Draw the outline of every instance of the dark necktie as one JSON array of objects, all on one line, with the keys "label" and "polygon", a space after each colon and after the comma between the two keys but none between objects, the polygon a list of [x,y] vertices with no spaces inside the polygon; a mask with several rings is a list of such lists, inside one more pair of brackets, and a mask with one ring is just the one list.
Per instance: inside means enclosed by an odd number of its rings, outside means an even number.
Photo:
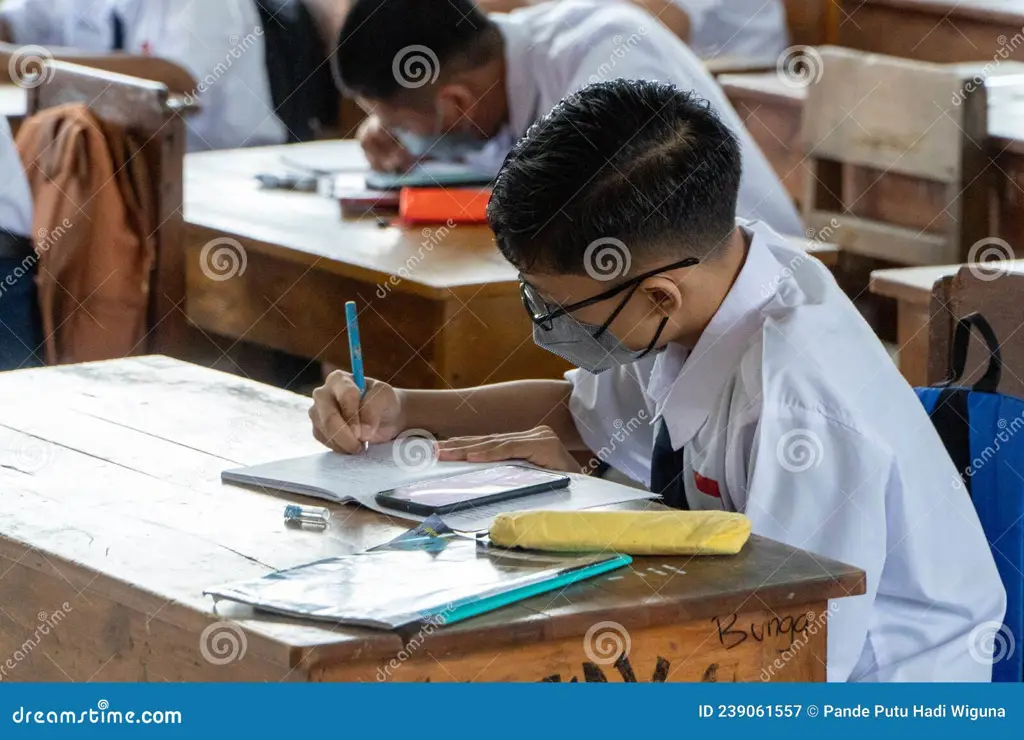
[{"label": "dark necktie", "polygon": [[689,510],[684,484],[684,448],[673,450],[670,435],[663,420],[657,434],[652,454],[651,477],[651,491],[660,494],[663,498],[663,503],[673,508]]}]

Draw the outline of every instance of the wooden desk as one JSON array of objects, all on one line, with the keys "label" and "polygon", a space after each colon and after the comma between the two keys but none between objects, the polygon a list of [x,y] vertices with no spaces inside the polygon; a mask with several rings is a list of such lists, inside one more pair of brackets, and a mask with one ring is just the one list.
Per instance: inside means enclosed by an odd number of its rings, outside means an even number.
[{"label": "wooden desk", "polygon": [[[899,347],[899,365],[901,372],[911,385],[922,386],[929,384],[928,370],[929,354],[929,322],[931,310],[932,289],[937,281],[947,276],[955,275],[963,264],[877,270],[871,273],[870,292],[897,300],[897,339]],[[1010,272],[1024,274],[1024,260],[1014,260],[1004,263],[1004,269]]]},{"label": "wooden desk", "polygon": [[[806,89],[786,85],[776,73],[742,75],[723,75],[717,80],[790,193],[797,201],[801,197],[807,172],[800,133]],[[985,171],[992,188],[995,234],[1016,247],[1024,230],[1024,78],[1024,65],[1003,62],[999,69],[1000,75],[988,77],[986,82],[989,102],[988,128],[989,132],[988,150],[993,162]],[[895,175],[865,172],[864,176],[851,179],[844,197],[857,205],[853,213],[924,230],[935,228],[940,221],[935,216],[945,205],[926,184]],[[978,70],[977,65],[959,65],[965,70]]]},{"label": "wooden desk", "polygon": [[[558,377],[569,365],[533,344],[531,325],[521,303],[516,271],[498,253],[490,230],[483,226],[381,227],[375,219],[342,220],[337,201],[314,194],[259,189],[255,174],[284,171],[281,157],[348,167],[355,186],[361,185],[365,161],[355,141],[337,141],[298,145],[189,154],[185,166],[185,217],[187,224],[187,315],[194,324],[213,333],[348,367],[348,353],[343,307],[345,300],[358,300],[367,374],[407,387],[462,387],[519,378]],[[226,267],[219,272],[208,268],[221,248]]]},{"label": "wooden desk", "polygon": [[[764,669],[773,680],[824,680],[826,600],[865,592],[863,571],[755,537],[736,558],[641,558],[627,569],[424,635],[322,626],[238,610],[235,622],[214,613],[203,587],[360,550],[387,540],[407,528],[364,510],[335,505],[327,532],[289,530],[282,522],[283,498],[219,483],[221,469],[317,451],[306,415],[308,398],[160,356],[88,364],[0,374],[5,411],[0,424],[0,483],[5,501],[0,516],[0,656],[12,656],[2,680],[186,681],[377,680],[382,675],[398,680],[467,681],[596,679],[621,680],[625,664],[589,665],[583,639],[592,628],[629,631],[629,664],[638,680],[705,681],[760,680]],[[799,637],[801,649],[782,654]],[[38,626],[58,623],[39,637]]]},{"label": "wooden desk", "polygon": [[14,84],[0,84],[0,114],[6,117],[13,133],[16,134],[26,115],[28,103],[28,91],[24,88]]},{"label": "wooden desk", "polygon": [[1024,60],[1024,39],[1015,35],[1024,33],[1024,4],[1018,0],[841,0],[842,7],[838,18],[836,44],[850,48],[934,62],[952,62],[1003,59],[998,53],[1002,48],[1008,59]]}]

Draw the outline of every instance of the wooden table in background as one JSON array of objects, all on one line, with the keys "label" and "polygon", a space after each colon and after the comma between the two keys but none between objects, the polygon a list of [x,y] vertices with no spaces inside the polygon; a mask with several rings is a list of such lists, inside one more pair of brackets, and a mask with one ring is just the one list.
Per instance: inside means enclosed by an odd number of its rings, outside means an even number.
[{"label": "wooden table in background", "polygon": [[162,357],[146,357],[1,374],[0,476],[4,505],[0,513],[0,651],[4,681],[419,680],[444,681],[636,680],[643,681],[825,680],[827,600],[864,593],[863,571],[755,536],[738,556],[713,558],[637,558],[632,567],[435,631],[409,629],[399,632],[325,626],[228,607],[216,613],[203,588],[329,557],[346,555],[386,541],[408,527],[366,510],[337,505],[325,532],[291,530],[282,523],[283,498],[220,483],[219,474],[225,468],[316,452],[321,448],[310,438],[306,398],[244,379]]},{"label": "wooden table in background", "polygon": [[[871,275],[870,289],[873,293],[894,299],[897,303],[899,365],[901,372],[911,385],[924,386],[929,384],[928,370],[929,360],[929,324],[933,286],[942,278],[956,274],[963,264],[949,265],[917,267],[876,270]],[[1010,272],[1024,274],[1024,259],[1003,263],[1003,268]]]},{"label": "wooden table in background", "polygon": [[[802,196],[807,171],[800,132],[806,89],[789,85],[777,73],[724,75],[717,80],[790,193],[799,201]],[[995,71],[1002,75],[1013,71],[1015,84],[1009,86],[1009,75],[1001,83],[998,76],[988,77],[989,119],[988,149],[994,163],[984,174],[990,178],[994,216],[994,234],[1009,242],[1016,254],[1024,255],[1024,141],[1024,83],[1024,65],[1005,62]],[[856,204],[855,214],[915,228],[930,228],[937,222],[936,215],[947,204],[936,201],[936,192],[925,183],[896,175],[864,171],[863,175],[849,181],[843,197]],[[975,69],[978,65],[963,65],[965,69]]]},{"label": "wooden table in background", "polygon": [[1024,4],[1018,0],[841,0],[835,44],[856,49],[934,62],[958,62],[972,60],[1002,60],[997,55],[1001,48],[1008,54],[1006,58],[1024,61],[1024,44],[1020,36],[1014,41],[1015,34],[1024,34]]},{"label": "wooden table in background", "polygon": [[[440,224],[411,228],[380,226],[374,218],[342,219],[337,201],[316,194],[260,189],[254,175],[287,171],[284,158],[327,167],[344,166],[356,187],[361,186],[366,165],[357,144],[351,140],[187,155],[185,167],[185,199],[188,319],[205,331],[345,367],[349,365],[343,306],[346,300],[358,301],[367,374],[407,387],[463,387],[512,379],[559,377],[570,365],[533,344],[531,324],[521,303],[516,270],[501,257],[486,226]],[[238,260],[238,244],[245,254]]]}]

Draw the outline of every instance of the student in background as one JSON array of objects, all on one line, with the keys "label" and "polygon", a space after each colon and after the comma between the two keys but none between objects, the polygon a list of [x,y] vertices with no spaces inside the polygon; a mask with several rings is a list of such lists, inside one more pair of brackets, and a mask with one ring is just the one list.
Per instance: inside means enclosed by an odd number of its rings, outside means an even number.
[{"label": "student in background", "polygon": [[[322,117],[336,115],[338,99],[332,88],[325,47],[318,36],[314,21],[325,14],[310,15],[299,0],[218,0],[212,3],[195,0],[5,0],[0,7],[0,34],[7,43],[0,50],[16,58],[25,45],[41,45],[55,58],[165,82],[173,91],[193,95],[201,110],[186,117],[189,151],[273,144],[312,137],[304,128],[309,112],[292,110],[301,102]],[[307,83],[300,89],[294,80],[274,78],[295,73]],[[319,59],[307,60],[303,51],[320,49]]]},{"label": "student in background", "polygon": [[31,237],[33,217],[31,196],[22,163],[14,144],[7,118],[0,115],[0,168],[4,181],[0,186],[0,370],[16,369],[40,364],[40,356],[35,353],[42,341],[34,278],[36,261]]},{"label": "student in background", "polygon": [[408,168],[418,158],[459,159],[487,172],[496,172],[507,152],[537,119],[563,98],[589,83],[616,77],[665,81],[696,92],[721,114],[727,126],[738,136],[745,160],[739,199],[739,214],[763,220],[785,234],[803,234],[801,219],[776,174],[703,64],[684,44],[642,10],[626,4],[571,0],[532,7],[488,17],[470,0],[355,0],[346,18],[334,58],[341,89],[371,113],[358,133],[372,167],[392,171]]},{"label": "student in background", "polygon": [[[779,55],[788,45],[788,33],[785,8],[782,0],[628,0],[648,11],[691,47],[698,56],[705,59],[721,56],[769,57]],[[478,0],[481,7],[490,12],[504,12],[548,0]]]},{"label": "student in background", "polygon": [[358,453],[364,442],[386,442],[405,429],[420,428],[437,435],[439,459],[478,462],[520,459],[554,470],[579,470],[570,450],[593,450],[658,493],[669,506],[685,509],[739,511],[750,517],[754,533],[865,569],[867,594],[842,600],[829,615],[827,676],[834,681],[989,681],[992,666],[974,658],[973,629],[1002,623],[1006,595],[969,496],[928,416],[872,331],[823,265],[792,248],[763,223],[734,220],[742,168],[739,143],[722,120],[693,95],[661,83],[617,80],[591,86],[562,102],[514,147],[496,179],[487,215],[502,254],[520,270],[524,307],[534,323],[533,341],[579,366],[562,380],[520,381],[452,391],[397,390],[381,380],[371,380],[363,397],[348,374],[337,370],[315,393],[310,415],[316,438],[339,452]]}]

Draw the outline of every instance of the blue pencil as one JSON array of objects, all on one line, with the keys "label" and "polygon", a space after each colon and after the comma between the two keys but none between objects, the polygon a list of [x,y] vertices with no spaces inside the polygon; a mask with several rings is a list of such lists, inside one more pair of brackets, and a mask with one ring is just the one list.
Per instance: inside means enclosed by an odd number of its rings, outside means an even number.
[{"label": "blue pencil", "polygon": [[359,334],[356,305],[354,301],[347,301],[345,305],[346,321],[350,354],[350,362],[353,379],[360,391],[361,395],[365,395],[366,386],[361,345]]}]

